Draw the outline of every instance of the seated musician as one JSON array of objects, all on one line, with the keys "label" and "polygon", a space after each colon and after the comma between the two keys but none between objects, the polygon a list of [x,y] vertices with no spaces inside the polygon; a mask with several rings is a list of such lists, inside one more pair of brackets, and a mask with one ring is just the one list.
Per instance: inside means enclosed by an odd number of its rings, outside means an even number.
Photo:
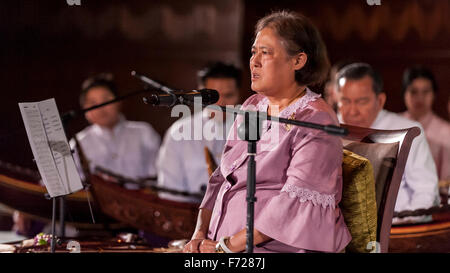
[{"label": "seated musician", "polygon": [[439,179],[443,185],[440,189],[442,196],[448,195],[448,181],[450,181],[450,141],[447,140],[450,135],[450,123],[439,117],[433,112],[432,108],[438,89],[436,81],[431,71],[421,66],[408,68],[404,73],[403,78],[403,86],[404,98],[407,109],[402,115],[408,118],[419,122],[423,126],[426,137],[430,146],[431,152],[436,165]]},{"label": "seated musician", "polygon": [[[160,142],[160,136],[147,122],[128,121],[120,111],[120,103],[115,103],[90,111],[86,112],[85,116],[91,125],[75,135],[86,158],[89,162],[89,166],[90,172],[93,172],[96,166],[104,168],[122,176],[134,179],[142,178],[155,177],[157,173],[155,164]],[[117,87],[110,74],[100,74],[100,75],[89,78],[83,82],[80,97],[80,104],[83,109],[91,107],[111,100],[117,97]],[[75,149],[74,158],[81,172],[78,149]],[[73,138],[70,142],[72,149],[76,146]],[[129,188],[137,188],[137,185],[125,184]]]},{"label": "seated musician", "polygon": [[[126,177],[134,179],[138,178],[155,177],[156,173],[155,162],[160,143],[160,137],[149,124],[143,122],[127,121],[121,112],[119,103],[114,103],[88,112],[84,115],[91,125],[75,135],[89,164],[90,172],[94,172],[96,165]],[[117,87],[110,74],[101,74],[87,79],[83,82],[80,97],[80,104],[83,109],[109,101],[117,97]],[[14,229],[20,234],[26,235],[31,237],[40,232],[50,233],[50,225],[45,226],[37,221],[32,221],[20,213],[15,213],[14,217],[15,223]],[[73,138],[70,142],[71,148],[75,150],[74,158],[80,174],[84,179],[84,173],[80,162],[79,151],[75,147],[75,142]],[[78,231],[70,225],[66,225],[66,235],[70,237],[77,236]],[[137,184],[124,184],[129,188],[138,188]]]},{"label": "seated musician", "polygon": [[348,60],[344,60],[336,63],[331,67],[328,75],[328,79],[324,87],[323,98],[332,108],[336,113],[337,111],[337,92],[336,90],[337,86],[336,77],[339,70],[343,67],[351,63],[353,63],[352,62]]},{"label": "seated musician", "polygon": [[[205,147],[209,150],[215,163],[219,165],[226,137],[233,121],[233,115],[222,115],[223,112],[217,113],[213,110],[207,108],[197,113],[190,117],[185,117],[175,122],[168,130],[161,146],[157,163],[158,165],[158,185],[164,188],[192,193],[200,193],[205,190],[209,178],[209,174],[204,151]],[[206,66],[198,72],[199,89],[205,88],[217,90],[219,94],[219,99],[215,105],[224,106],[230,105],[233,106],[239,102],[239,90],[241,77],[241,73],[239,69],[232,65],[217,62]],[[194,197],[188,197],[160,192],[162,198],[193,203],[202,201]],[[189,129],[191,129],[187,139],[177,136],[178,132]],[[214,127],[210,131],[209,137],[203,134],[205,128],[209,128]],[[215,126],[207,126],[208,122]],[[196,131],[199,138],[195,138]],[[201,124],[204,126],[198,126],[195,124]]]},{"label": "seated musician", "polygon": [[[337,79],[338,85],[338,116],[341,122],[346,124],[363,127],[379,129],[386,129],[390,130],[408,128],[416,126],[421,129],[421,134],[413,140],[406,164],[404,173],[399,190],[395,207],[395,211],[413,210],[423,208],[429,208],[439,203],[438,184],[437,174],[435,164],[427,141],[422,127],[419,123],[383,109],[384,104],[386,100],[386,95],[383,91],[383,84],[381,76],[369,65],[365,63],[353,63],[342,68],[338,73]],[[403,219],[405,221],[426,221],[430,217]],[[397,218],[394,222],[401,222]]]},{"label": "seated musician", "polygon": [[[274,121],[264,122],[261,139],[257,144],[256,165],[256,198],[254,220],[254,252],[341,252],[352,239],[344,221],[342,213],[338,205],[342,195],[342,144],[340,139],[318,130],[280,124]],[[246,100],[241,109],[260,110],[270,115],[317,123],[338,125],[337,117],[329,105],[308,87],[325,80],[329,64],[325,46],[317,29],[307,18],[294,12],[283,11],[273,13],[259,20],[256,27],[250,62],[251,76],[251,89],[257,93]],[[247,142],[237,138],[237,126],[242,123],[242,116],[238,116],[229,134],[220,165],[210,178],[205,196],[200,206],[197,225],[191,240],[184,248],[184,252],[241,252],[245,250],[246,234],[246,218]]]}]

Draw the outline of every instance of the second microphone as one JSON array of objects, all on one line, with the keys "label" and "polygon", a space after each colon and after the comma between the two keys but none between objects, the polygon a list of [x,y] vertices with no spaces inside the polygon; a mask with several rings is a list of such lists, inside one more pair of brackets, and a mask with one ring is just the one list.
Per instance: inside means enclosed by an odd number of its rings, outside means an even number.
[{"label": "second microphone", "polygon": [[208,89],[203,89],[199,90],[195,90],[189,92],[181,91],[174,92],[170,94],[153,94],[148,97],[143,97],[144,103],[156,106],[165,106],[170,107],[179,104],[185,104],[190,105],[194,102],[194,98],[201,97],[203,105],[210,105],[216,103],[219,99],[219,94],[216,90]]}]

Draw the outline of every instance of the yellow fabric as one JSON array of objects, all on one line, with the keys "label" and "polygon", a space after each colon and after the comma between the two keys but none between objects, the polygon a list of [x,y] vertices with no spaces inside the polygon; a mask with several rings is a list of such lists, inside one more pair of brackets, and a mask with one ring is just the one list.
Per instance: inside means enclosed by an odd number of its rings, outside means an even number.
[{"label": "yellow fabric", "polygon": [[373,249],[367,249],[368,242],[376,242],[377,220],[377,212],[375,190],[375,180],[372,165],[369,160],[350,151],[343,149],[343,190],[342,199],[339,205],[344,216],[344,219],[351,234],[352,239],[346,249],[347,252],[369,252]]}]

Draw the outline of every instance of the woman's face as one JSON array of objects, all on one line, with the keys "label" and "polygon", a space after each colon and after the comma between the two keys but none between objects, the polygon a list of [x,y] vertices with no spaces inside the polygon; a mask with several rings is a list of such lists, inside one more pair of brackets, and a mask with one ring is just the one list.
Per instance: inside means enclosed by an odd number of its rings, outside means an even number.
[{"label": "woman's face", "polygon": [[250,59],[251,81],[251,89],[256,92],[268,96],[276,95],[280,91],[290,86],[295,83],[295,69],[298,69],[295,64],[295,58],[288,55],[282,43],[281,39],[272,28],[266,27],[257,33],[252,49],[252,56]]},{"label": "woman's face", "polygon": [[411,84],[407,87],[404,97],[405,103],[407,107],[409,113],[415,118],[419,118],[425,115],[432,110],[432,106],[434,98],[434,94],[432,84],[430,80],[423,78],[418,78],[413,80]]}]

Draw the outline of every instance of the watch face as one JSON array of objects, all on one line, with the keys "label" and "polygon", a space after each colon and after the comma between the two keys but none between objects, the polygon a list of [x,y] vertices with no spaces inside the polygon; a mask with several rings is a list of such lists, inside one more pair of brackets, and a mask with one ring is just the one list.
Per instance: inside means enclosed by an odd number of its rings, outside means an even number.
[{"label": "watch face", "polygon": [[224,251],[220,245],[219,241],[216,245],[215,250],[216,253],[224,253]]}]

